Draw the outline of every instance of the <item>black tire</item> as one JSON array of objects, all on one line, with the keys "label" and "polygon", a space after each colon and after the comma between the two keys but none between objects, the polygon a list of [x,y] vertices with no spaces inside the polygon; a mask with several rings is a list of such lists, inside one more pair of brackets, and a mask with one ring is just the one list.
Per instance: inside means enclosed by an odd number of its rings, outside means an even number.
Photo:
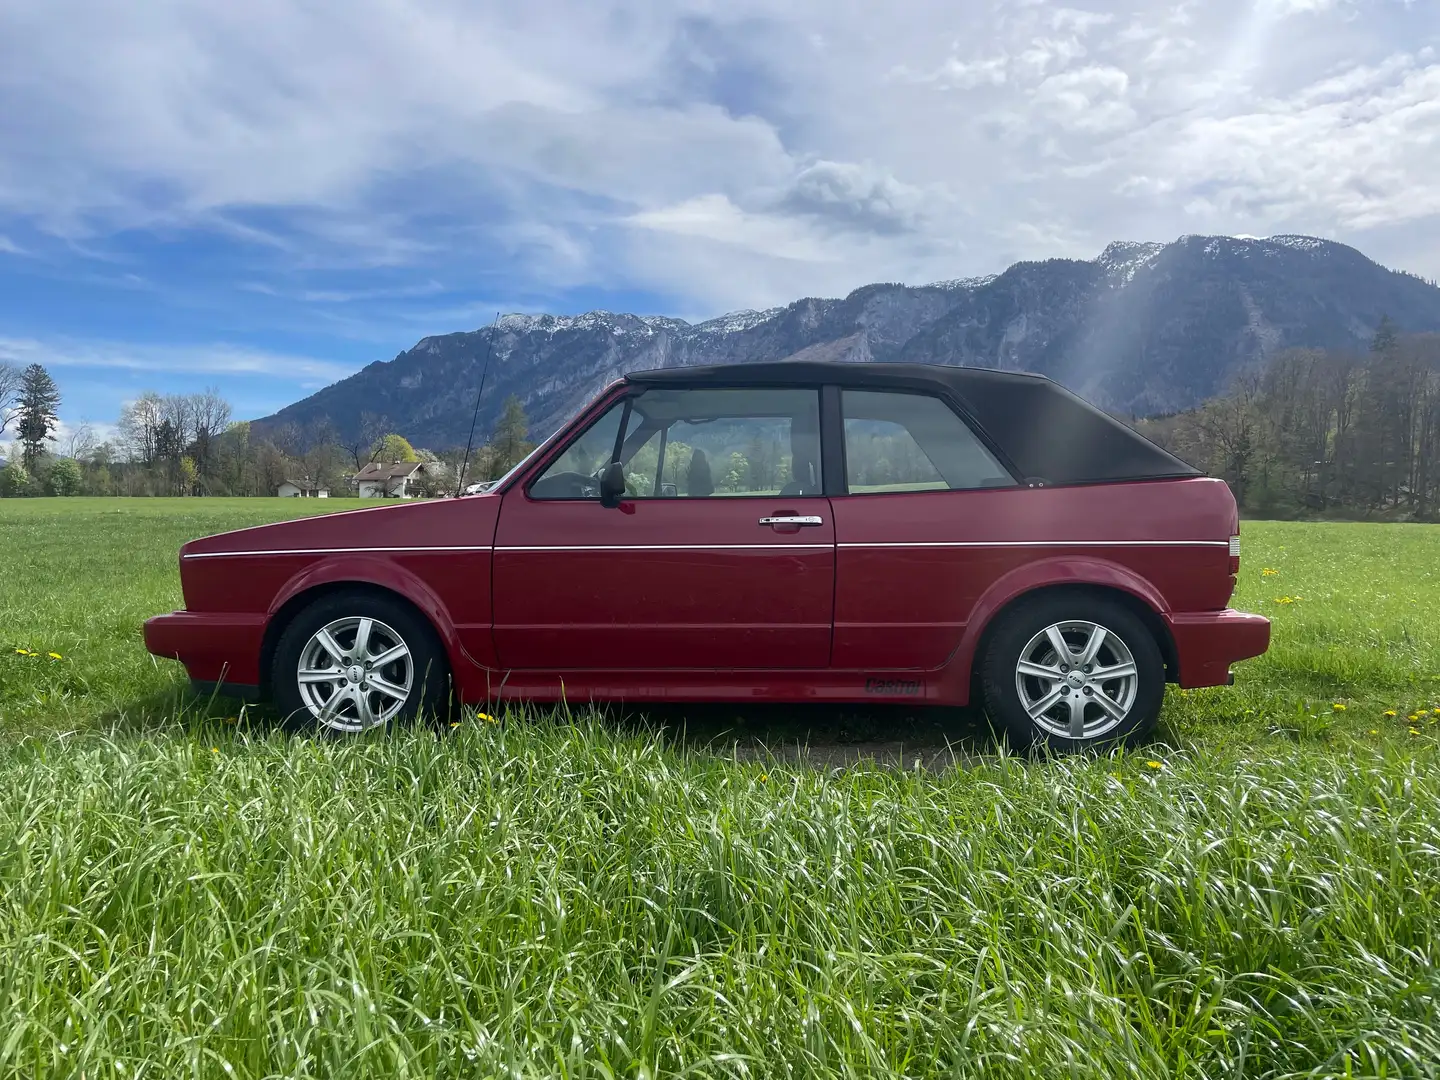
[{"label": "black tire", "polygon": [[[989,717],[1016,750],[1041,746],[1060,753],[1074,753],[1109,745],[1140,743],[1155,730],[1163,700],[1165,679],[1164,659],[1149,627],[1129,607],[1108,598],[1078,593],[1036,597],[1005,613],[990,635],[980,668],[983,703]],[[1092,670],[1101,673],[1123,669],[1126,651],[1135,669],[1133,685],[1122,679],[1092,684],[1077,664],[1062,680],[1052,683],[1019,674],[1022,652],[1047,664],[1057,652],[1046,632],[1052,627],[1059,628],[1067,646],[1081,650],[1065,659],[1082,658],[1087,632],[1077,624],[1089,624],[1106,630]],[[1036,707],[1047,700],[1047,690],[1066,695],[1035,720],[1021,700],[1022,685]],[[1081,738],[1073,737],[1071,701],[1079,701],[1083,719]],[[1113,706],[1129,700],[1128,709],[1118,721],[1096,698],[1099,693]],[[1072,687],[1069,680],[1084,681]]]},{"label": "black tire", "polygon": [[[370,620],[370,630],[382,650],[393,638],[408,651],[408,656],[374,672],[384,678],[388,693],[371,690],[365,696],[373,718],[384,717],[372,726],[393,727],[415,721],[421,715],[446,722],[456,710],[448,657],[432,625],[409,605],[376,593],[358,590],[327,594],[302,610],[283,631],[276,646],[271,669],[273,696],[285,728],[294,733],[344,738],[365,729],[343,722],[352,719],[360,723],[359,688],[370,683],[338,679],[314,691],[315,695],[335,693],[342,688],[353,697],[349,703],[340,702],[335,720],[328,724],[315,713],[299,682],[300,659],[327,655],[314,639],[320,630],[348,620]],[[346,658],[353,662],[355,637],[346,640],[343,629],[334,639],[343,645]],[[396,709],[394,689],[408,681],[408,692]],[[364,667],[337,663],[336,668]]]}]

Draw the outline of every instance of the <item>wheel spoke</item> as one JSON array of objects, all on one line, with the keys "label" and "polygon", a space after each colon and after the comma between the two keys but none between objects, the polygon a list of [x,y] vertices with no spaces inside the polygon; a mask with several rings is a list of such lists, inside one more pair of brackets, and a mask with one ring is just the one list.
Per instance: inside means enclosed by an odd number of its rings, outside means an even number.
[{"label": "wheel spoke", "polygon": [[1053,625],[1046,630],[1047,637],[1057,654],[1056,664],[1070,664],[1073,660],[1073,654],[1070,646],[1063,636],[1058,625]]},{"label": "wheel spoke", "polygon": [[1102,691],[1097,689],[1092,699],[1114,720],[1118,721],[1124,719],[1128,711]]},{"label": "wheel spoke", "polygon": [[315,634],[314,639],[333,659],[337,665],[345,664],[345,652],[328,628],[322,628]]},{"label": "wheel spoke", "polygon": [[1072,739],[1080,739],[1084,737],[1085,711],[1085,698],[1077,694],[1071,696],[1067,703],[1069,711],[1069,734]]},{"label": "wheel spoke", "polygon": [[1137,675],[1137,668],[1133,662],[1125,662],[1108,667],[1095,669],[1091,674],[1090,679],[1093,684]]},{"label": "wheel spoke", "polygon": [[378,669],[383,668],[401,659],[408,657],[409,653],[408,648],[403,644],[396,645],[370,660],[372,667]]},{"label": "wheel spoke", "polygon": [[367,681],[370,688],[398,701],[404,701],[409,695],[409,691],[405,688],[378,677],[371,675]]},{"label": "wheel spoke", "polygon": [[345,702],[354,700],[353,690],[347,686],[336,690],[334,694],[328,699],[319,713],[317,718],[323,723],[329,724],[337,718],[341,705]]},{"label": "wheel spoke", "polygon": [[1094,624],[1088,639],[1076,660],[1079,665],[1092,664],[1098,652],[1104,642],[1109,632],[1103,627]]},{"label": "wheel spoke", "polygon": [[1043,697],[1028,706],[1027,711],[1032,719],[1038,719],[1062,700],[1061,688],[1056,687]]},{"label": "wheel spoke", "polygon": [[343,679],[345,675],[344,671],[337,669],[302,669],[297,674],[298,681],[303,684],[328,683]]},{"label": "wheel spoke", "polygon": [[355,694],[355,698],[360,727],[364,730],[379,724],[379,718],[371,707],[368,691],[360,690]]},{"label": "wheel spoke", "polygon": [[1040,664],[1025,660],[1021,660],[1017,665],[1017,674],[1033,677],[1051,683],[1060,681],[1063,677],[1057,667]]},{"label": "wheel spoke", "polygon": [[369,640],[373,624],[373,620],[366,618],[361,618],[358,623],[354,644],[354,654],[356,663],[361,662],[367,658],[369,649]]}]

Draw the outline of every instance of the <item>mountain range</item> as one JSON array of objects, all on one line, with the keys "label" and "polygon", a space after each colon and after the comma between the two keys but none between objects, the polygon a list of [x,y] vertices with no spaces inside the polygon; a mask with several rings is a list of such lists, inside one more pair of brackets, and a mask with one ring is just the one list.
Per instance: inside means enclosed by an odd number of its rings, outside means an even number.
[{"label": "mountain range", "polygon": [[787,359],[926,362],[1041,372],[1112,411],[1141,417],[1185,409],[1223,390],[1233,377],[1288,347],[1363,348],[1385,315],[1403,332],[1440,331],[1440,288],[1414,275],[1385,268],[1349,246],[1308,236],[1185,236],[1171,243],[1112,242],[1095,260],[1052,259],[1017,263],[998,275],[913,286],[885,283],[863,286],[842,299],[804,298],[777,309],[738,312],[704,322],[596,311],[578,315],[509,315],[480,330],[426,337],[391,360],[376,363],[254,424],[260,432],[293,422],[302,432],[327,420],[343,440],[356,437],[366,412],[385,416],[388,428],[432,450],[465,444],[481,367],[494,342],[477,432],[489,431],[509,394],[517,395],[530,418],[532,439],[545,437],[606,384],[627,370]]}]

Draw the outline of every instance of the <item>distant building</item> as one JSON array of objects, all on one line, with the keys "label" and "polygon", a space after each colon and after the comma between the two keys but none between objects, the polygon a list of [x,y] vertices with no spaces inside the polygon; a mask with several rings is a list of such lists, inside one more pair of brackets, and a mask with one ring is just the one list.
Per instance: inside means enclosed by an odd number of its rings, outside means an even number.
[{"label": "distant building", "polygon": [[304,477],[293,480],[287,478],[277,487],[277,497],[296,497],[329,498],[329,489],[312,478]]},{"label": "distant building", "polygon": [[373,462],[368,464],[351,478],[359,498],[395,498],[408,499],[420,494],[418,489],[420,482],[426,475],[427,467],[425,462],[401,462],[385,463]]}]

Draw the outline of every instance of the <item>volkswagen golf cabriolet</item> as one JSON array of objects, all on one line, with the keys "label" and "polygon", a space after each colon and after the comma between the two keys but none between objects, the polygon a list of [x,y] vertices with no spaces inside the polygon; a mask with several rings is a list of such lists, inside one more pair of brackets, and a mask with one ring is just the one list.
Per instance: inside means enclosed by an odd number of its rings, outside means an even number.
[{"label": "volkswagen golf cabriolet", "polygon": [[467,705],[513,699],[546,702],[746,701],[981,705],[1012,743],[1069,751],[1144,738],[1157,723],[1166,682],[1201,688],[1233,682],[1232,665],[1269,647],[1269,621],[1228,608],[1239,569],[1238,512],[1231,491],[1045,377],[939,365],[786,362],[634,372],[605,389],[589,407],[481,494],[343,512],[192,540],[179,553],[185,609],[146,622],[148,650],[183,663],[199,689],[273,702],[292,729],[345,735]]}]

